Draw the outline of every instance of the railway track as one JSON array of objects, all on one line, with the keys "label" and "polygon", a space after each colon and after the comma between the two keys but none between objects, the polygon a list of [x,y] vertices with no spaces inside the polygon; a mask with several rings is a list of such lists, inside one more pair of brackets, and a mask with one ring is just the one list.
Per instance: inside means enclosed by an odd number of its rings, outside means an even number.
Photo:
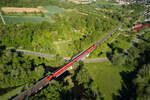
[{"label": "railway track", "polygon": [[[69,60],[71,61],[63,67],[58,70],[59,71],[54,72],[48,76],[39,81],[34,85],[33,86],[22,93],[14,98],[13,100],[23,100],[27,98],[35,93],[41,89],[46,85],[50,82],[49,81],[53,79],[54,78],[56,77],[54,76],[59,76],[59,74],[61,75],[63,73],[71,66],[72,66],[72,65],[75,61],[82,60],[84,56],[88,56],[90,52],[96,48],[96,47],[100,45],[115,32],[120,28],[122,27],[122,23],[121,25],[117,26],[113,31],[109,33],[100,40],[99,41],[95,43],[96,44],[86,50],[80,53],[76,56]],[[102,59],[105,60],[107,59]]]},{"label": "railway track", "polygon": [[96,43],[97,46],[101,45],[105,40],[106,40],[114,33],[120,28],[121,28],[123,24],[120,24],[122,25],[117,26],[114,30],[106,35],[101,39],[97,42]]},{"label": "railway track", "polygon": [[[71,65],[72,67],[72,64],[76,61],[84,59],[81,57],[88,56],[90,52],[94,50],[94,49],[100,45],[106,40],[114,33],[120,28],[121,28],[124,23],[120,24],[122,25],[117,26],[114,30],[103,37],[103,38],[96,42],[93,46],[86,50],[78,54],[78,55],[71,59],[69,63],[68,63],[63,67],[57,70],[53,73],[39,81],[34,85],[33,86],[22,93],[14,98],[13,100],[23,100],[27,98],[35,93],[41,89],[46,85],[50,82],[49,81],[58,76],[65,72]],[[126,20],[128,21],[132,20],[130,19],[131,20]],[[102,59],[105,60],[107,59]],[[96,58],[95,60],[97,60]]]},{"label": "railway track", "polygon": [[44,80],[48,77],[45,77],[45,78],[41,80],[34,85],[32,85],[34,86],[30,88],[23,92],[12,100],[22,100],[26,99],[30,96],[39,91],[42,87],[47,85],[49,83]]}]

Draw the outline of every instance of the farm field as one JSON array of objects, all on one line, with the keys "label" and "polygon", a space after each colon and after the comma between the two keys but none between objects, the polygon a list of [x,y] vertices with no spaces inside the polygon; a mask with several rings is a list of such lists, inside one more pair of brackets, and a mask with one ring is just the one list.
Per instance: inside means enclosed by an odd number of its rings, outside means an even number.
[{"label": "farm field", "polygon": [[34,12],[40,12],[40,10],[36,8],[22,8],[8,7],[3,7],[0,9],[4,12],[8,12],[6,13],[13,12],[11,13],[15,12],[13,13],[17,12],[15,13],[21,13],[25,12],[29,13]]},{"label": "farm field", "polygon": [[61,13],[65,11],[65,10],[60,8],[56,6],[52,6],[51,5],[47,6],[40,6],[36,8],[23,8],[7,7],[3,7],[1,8],[4,13],[4,18],[6,21],[7,22],[27,22],[25,21],[32,22],[38,22],[47,21],[53,23],[54,21],[55,20],[51,17],[53,16],[57,13]]},{"label": "farm field", "polygon": [[41,8],[46,10],[45,11],[52,14],[64,12],[66,10],[61,8],[60,8],[56,6],[48,5],[50,6],[44,6]]}]

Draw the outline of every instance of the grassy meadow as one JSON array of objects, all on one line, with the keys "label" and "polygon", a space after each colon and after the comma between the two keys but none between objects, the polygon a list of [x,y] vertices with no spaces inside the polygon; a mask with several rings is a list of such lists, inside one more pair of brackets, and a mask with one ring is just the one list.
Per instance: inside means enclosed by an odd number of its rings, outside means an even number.
[{"label": "grassy meadow", "polygon": [[85,63],[85,66],[88,70],[91,76],[96,83],[99,88],[100,92],[101,92],[103,97],[104,97],[104,100],[110,100],[114,99],[112,97],[112,95],[118,95],[118,90],[121,89],[121,85],[122,79],[120,75],[120,72],[127,70],[125,68],[112,65],[111,62],[107,61],[103,62],[95,63]]}]

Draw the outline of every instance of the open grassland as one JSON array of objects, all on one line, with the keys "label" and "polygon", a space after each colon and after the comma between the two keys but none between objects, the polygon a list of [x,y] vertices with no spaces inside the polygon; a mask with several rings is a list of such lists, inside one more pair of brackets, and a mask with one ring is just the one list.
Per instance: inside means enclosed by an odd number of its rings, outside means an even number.
[{"label": "open grassland", "polygon": [[99,89],[102,94],[102,95],[104,98],[104,100],[110,100],[114,99],[112,97],[112,95],[118,95],[118,90],[121,89],[121,84],[122,80],[120,74],[120,72],[127,70],[126,69],[122,67],[118,67],[111,64],[111,62],[107,61],[106,62],[92,63],[86,63],[85,66],[87,68],[93,79],[96,83],[98,85]]},{"label": "open grassland", "polygon": [[50,17],[57,13],[62,13],[67,10],[64,10],[66,9],[60,8],[57,6],[50,5],[48,6],[39,6],[38,8],[43,12],[46,17],[49,17],[50,15]]},{"label": "open grassland", "polygon": [[60,8],[56,6],[48,5],[50,6],[43,6],[44,9],[48,11],[48,12],[53,14],[57,13],[64,12],[64,9]]},{"label": "open grassland", "polygon": [[106,6],[104,7],[111,6],[118,8],[121,8],[121,5],[118,5],[118,3],[112,2],[106,2],[101,0],[97,0],[97,1],[90,4],[90,5],[94,7],[99,7],[97,8],[102,7],[103,7]]}]

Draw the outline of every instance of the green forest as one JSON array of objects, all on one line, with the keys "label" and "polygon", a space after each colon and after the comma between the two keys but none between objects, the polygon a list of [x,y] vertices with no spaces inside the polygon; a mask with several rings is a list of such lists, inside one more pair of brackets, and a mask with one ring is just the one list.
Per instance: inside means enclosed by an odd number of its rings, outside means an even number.
[{"label": "green forest", "polygon": [[[6,46],[2,45],[0,47],[0,63],[1,61],[0,67],[1,71],[0,76],[0,90],[2,91],[1,95],[6,93],[11,90],[15,88],[22,87],[22,91],[27,89],[40,79],[45,76],[46,76],[58,68],[58,65],[62,65],[67,61],[63,60],[62,62],[62,58],[58,56],[53,60],[51,60],[39,57],[33,57],[21,54],[15,53],[16,52],[10,50],[6,50]],[[62,79],[61,78],[56,81],[55,80],[51,82],[48,86],[39,93],[34,96],[30,98],[31,100],[44,99],[56,100],[61,99],[71,99],[76,98],[74,99],[83,98],[87,99],[89,98],[93,99],[100,98],[100,94],[98,90],[97,91],[97,87],[92,80],[92,79],[89,75],[87,69],[83,68],[84,64],[80,63],[81,64],[75,64],[74,66],[75,70],[74,68],[70,73],[66,74],[69,75]],[[80,90],[79,94],[75,94],[78,90],[79,88]]]},{"label": "green forest", "polygon": [[[150,100],[150,61],[149,63],[150,55],[150,33],[148,27],[136,32],[132,32],[133,23],[135,23],[146,9],[145,5],[138,5],[134,4],[128,5],[117,5],[114,1],[108,2],[103,2],[100,0],[85,5],[55,0],[47,0],[43,1],[39,0],[0,0],[0,7],[31,7],[36,8],[39,6],[47,7],[49,9],[61,8],[65,11],[55,13],[51,16],[47,15],[45,16],[52,18],[53,22],[44,20],[39,22],[30,21],[20,22],[6,22],[5,26],[0,19],[0,100],[10,100],[22,92],[31,87],[37,82],[50,74],[57,69],[65,65],[68,61],[63,58],[66,57],[72,57],[84,50],[105,36],[118,26],[122,24],[122,28],[118,30],[92,52],[88,59],[95,59],[107,57],[109,61],[98,62],[94,63],[85,63],[81,61],[73,64],[73,69],[66,72],[59,77],[49,83],[41,90],[27,99],[32,100],[72,100]],[[18,50],[26,50],[56,56],[52,59],[31,55],[16,52]],[[145,32],[134,46],[130,46],[133,40],[142,32]],[[14,16],[14,13],[7,14],[1,13],[5,16]],[[26,14],[19,14],[16,16],[31,16]],[[34,17],[42,16],[43,12],[41,12],[35,16]]]},{"label": "green forest", "polygon": [[[116,27],[122,23],[127,21],[127,17],[132,17],[133,20],[130,21],[131,24],[127,23],[129,26],[127,27],[131,27],[133,22],[137,19],[141,11],[145,10],[140,8],[144,7],[142,6],[137,7],[135,6],[130,6],[123,9],[128,9],[126,10],[128,11],[122,10],[122,12],[106,13],[100,12],[103,13],[99,15],[100,11],[94,11],[95,8],[88,6],[85,9],[83,5],[81,11],[64,12],[63,15],[56,14],[55,17],[55,22],[53,23],[45,22],[47,21],[36,23],[27,22],[21,23],[15,23],[13,22],[6,26],[3,26],[2,22],[0,25],[1,26],[0,35],[0,39],[5,46],[9,47],[18,48],[28,50],[44,53],[51,54],[55,54],[59,53],[61,56],[65,56],[69,57],[87,48],[94,43],[105,36],[108,32],[110,32]],[[96,52],[94,56],[98,56],[100,48]],[[134,12],[130,13],[131,8],[132,9],[136,9]],[[107,16],[109,18],[104,18],[103,16]],[[80,13],[86,13],[89,15],[82,14]],[[78,10],[80,6],[77,6]],[[125,14],[128,12],[128,16]],[[88,11],[89,9],[90,13],[86,11]],[[65,49],[60,49],[60,48],[64,48]],[[121,15],[119,14],[122,13]],[[66,48],[63,47],[65,46]]]},{"label": "green forest", "polygon": [[[112,59],[112,63],[119,66],[120,67],[126,67],[133,71],[119,73],[121,74],[124,81],[123,82],[122,89],[120,91],[120,96],[116,96],[115,98],[119,99],[123,99],[144,100],[148,100],[150,98],[150,94],[149,89],[150,89],[149,85],[150,77],[150,71],[149,67],[150,61],[149,63],[150,54],[149,56],[150,49],[149,47],[150,43],[149,38],[150,34],[149,30],[146,34],[141,37],[140,41],[137,45],[137,47],[133,47],[128,50],[128,55],[123,55],[120,53],[115,54]],[[118,60],[115,60],[116,59]]]}]

